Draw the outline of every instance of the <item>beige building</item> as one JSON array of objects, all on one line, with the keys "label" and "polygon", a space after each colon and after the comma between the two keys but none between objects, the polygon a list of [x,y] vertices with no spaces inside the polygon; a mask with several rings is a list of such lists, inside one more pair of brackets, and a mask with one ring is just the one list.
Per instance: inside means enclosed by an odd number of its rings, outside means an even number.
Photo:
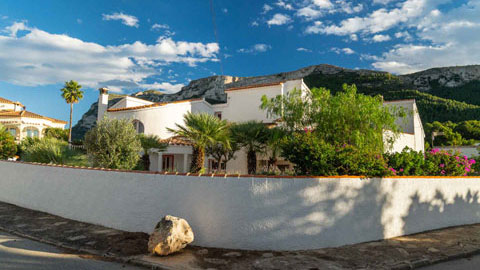
[{"label": "beige building", "polygon": [[42,138],[46,128],[64,128],[67,122],[48,117],[43,116],[27,111],[24,105],[19,102],[14,102],[0,97],[0,124],[7,128],[7,129],[15,138],[17,142],[27,137],[35,137]]}]

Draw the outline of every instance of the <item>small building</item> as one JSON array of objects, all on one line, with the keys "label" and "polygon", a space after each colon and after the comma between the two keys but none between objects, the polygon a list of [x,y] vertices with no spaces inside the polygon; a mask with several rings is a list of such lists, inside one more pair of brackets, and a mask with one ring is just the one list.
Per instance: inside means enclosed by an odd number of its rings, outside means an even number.
[{"label": "small building", "polygon": [[[167,128],[176,128],[176,124],[183,125],[183,117],[187,112],[196,113],[208,113],[230,122],[260,121],[269,126],[277,125],[276,119],[269,118],[264,110],[260,108],[262,95],[270,98],[286,94],[295,89],[305,92],[310,90],[302,79],[283,81],[273,83],[241,86],[226,89],[227,103],[211,104],[203,99],[195,99],[156,103],[129,96],[123,98],[108,109],[108,91],[104,88],[100,89],[98,120],[108,117],[119,119],[130,119],[139,133],[158,135],[168,146],[164,152],[151,152],[151,171],[167,171],[188,172],[192,157],[192,143],[182,138],[174,137],[168,132]],[[404,101],[385,102],[385,106],[394,106],[403,107],[407,112],[407,118],[397,121],[403,132],[395,142],[392,152],[402,151],[405,145],[420,152],[424,150],[424,133],[416,105],[414,100],[402,100]],[[226,164],[220,164],[220,167],[230,173],[236,173],[243,174],[247,173],[247,153],[242,149],[235,154],[235,158]],[[266,166],[268,157],[258,154],[257,159],[257,168],[261,169]],[[204,166],[211,172],[217,165],[213,159],[206,157]],[[292,168],[292,164],[281,159],[277,165],[283,169]],[[389,136],[387,131],[385,136]]]},{"label": "small building", "polygon": [[42,138],[46,128],[64,128],[67,122],[33,113],[26,110],[25,106],[18,102],[14,102],[0,97],[0,124],[4,126],[15,138],[17,142],[18,142],[28,137],[33,137]]}]

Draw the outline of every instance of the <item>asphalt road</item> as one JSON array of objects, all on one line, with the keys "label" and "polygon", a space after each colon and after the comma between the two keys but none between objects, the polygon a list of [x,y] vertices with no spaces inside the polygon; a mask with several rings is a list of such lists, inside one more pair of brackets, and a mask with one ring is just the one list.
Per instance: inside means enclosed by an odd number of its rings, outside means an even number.
[{"label": "asphalt road", "polygon": [[460,259],[439,264],[421,268],[421,270],[476,270],[480,269],[480,255],[465,259]]},{"label": "asphalt road", "polygon": [[65,252],[52,246],[7,234],[0,231],[0,270],[63,270],[67,269],[84,270],[113,270],[117,269],[134,270],[140,270],[146,268],[141,268],[109,262],[81,258],[77,255],[65,253]]}]

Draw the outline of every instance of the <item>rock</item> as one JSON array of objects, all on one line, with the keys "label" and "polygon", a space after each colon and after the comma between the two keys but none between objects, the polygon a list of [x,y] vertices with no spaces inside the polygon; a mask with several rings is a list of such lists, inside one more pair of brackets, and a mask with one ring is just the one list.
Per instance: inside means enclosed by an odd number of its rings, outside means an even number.
[{"label": "rock", "polygon": [[148,245],[148,249],[151,253],[162,256],[165,256],[181,250],[194,240],[194,235],[192,230],[186,220],[173,216],[167,215],[157,224],[154,230],[149,239]]},{"label": "rock", "polygon": [[431,247],[432,248],[428,248],[428,251],[433,253],[437,253],[441,251],[435,248]]}]

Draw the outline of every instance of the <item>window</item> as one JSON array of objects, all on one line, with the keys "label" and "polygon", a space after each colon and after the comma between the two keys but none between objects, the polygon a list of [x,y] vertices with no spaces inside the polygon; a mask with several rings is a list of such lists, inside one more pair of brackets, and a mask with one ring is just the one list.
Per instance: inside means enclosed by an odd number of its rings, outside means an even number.
[{"label": "window", "polygon": [[132,122],[136,131],[138,132],[136,133],[143,134],[144,132],[144,126],[142,122],[138,120],[133,120],[133,122]]},{"label": "window", "polygon": [[174,171],[174,155],[163,155],[162,158],[162,171]]},{"label": "window", "polygon": [[17,129],[15,128],[8,128],[7,131],[14,137],[16,137],[17,133]]},{"label": "window", "polygon": [[39,137],[39,131],[37,129],[33,128],[27,128],[26,131],[26,136],[30,138],[35,138]]},{"label": "window", "polygon": [[219,118],[221,121],[222,117],[222,112],[215,112],[214,115],[215,116]]}]

